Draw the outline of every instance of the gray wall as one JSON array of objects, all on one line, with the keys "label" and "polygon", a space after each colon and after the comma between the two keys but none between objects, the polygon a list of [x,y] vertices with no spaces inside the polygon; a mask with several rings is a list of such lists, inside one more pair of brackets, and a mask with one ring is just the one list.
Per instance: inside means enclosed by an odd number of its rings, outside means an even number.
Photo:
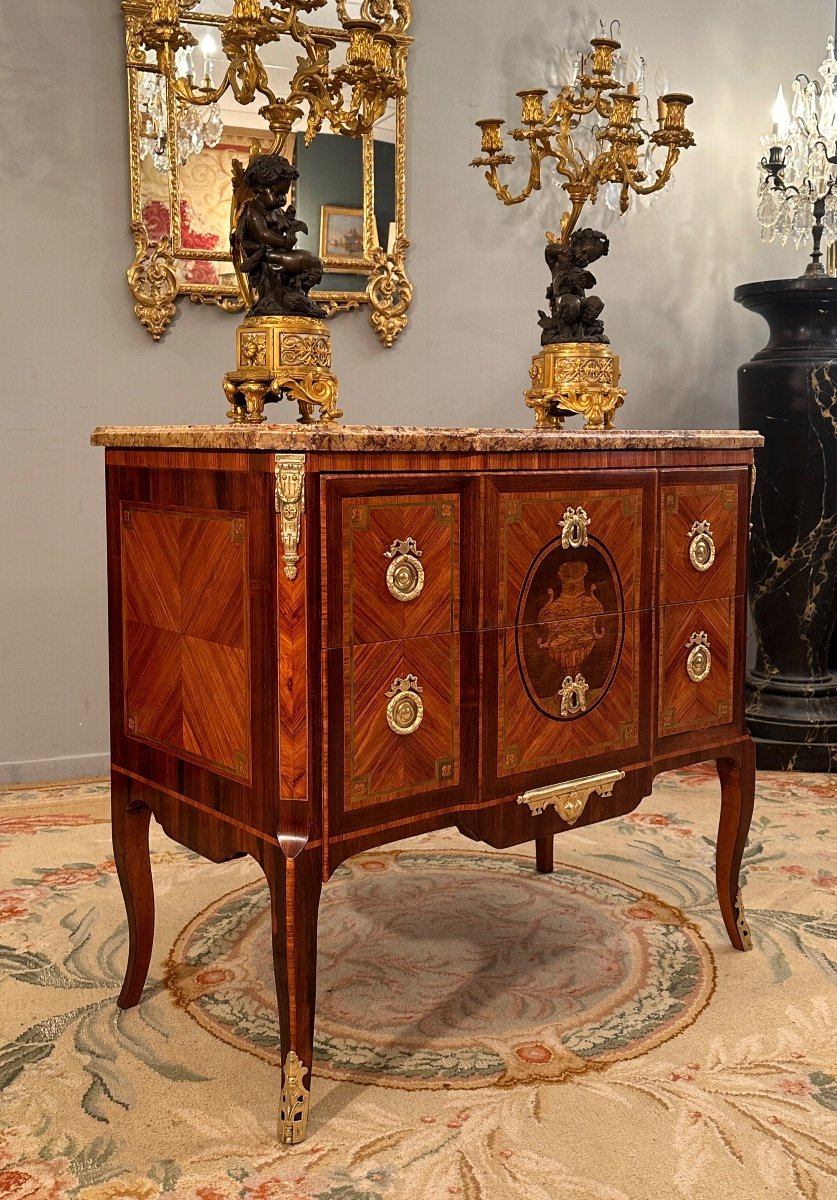
[{"label": "gray wall", "polygon": [[[123,272],[131,257],[120,12],[117,0],[30,0],[4,4],[0,58],[2,227],[3,435],[0,441],[0,486],[3,492],[0,779],[29,781],[103,771],[107,749],[105,559],[102,451],[89,448],[87,435],[95,424],[223,421],[222,374],[232,363],[234,318],[185,304],[165,342],[155,346],[133,317]],[[520,397],[537,340],[536,313],[547,281],[542,260],[543,230],[559,221],[547,189],[535,204],[507,211],[467,164],[478,148],[475,119],[496,114],[516,119],[515,89],[543,81],[559,45],[588,28],[592,7],[546,0],[416,0],[409,161],[411,272],[417,292],[409,330],[393,351],[381,349],[362,315],[345,316],[334,324],[335,354],[346,418],[354,422],[483,425],[530,424]],[[613,234],[611,254],[597,272],[610,332],[630,393],[620,417],[624,427],[735,425],[735,369],[763,340],[762,324],[730,302],[735,283],[799,273],[804,255],[761,245],[753,212],[755,164],[777,82],[817,67],[834,14],[830,0],[621,0],[617,8],[628,45],[637,44],[652,66],[664,58],[673,86],[694,93],[693,123],[699,145],[682,160],[673,192]]]}]

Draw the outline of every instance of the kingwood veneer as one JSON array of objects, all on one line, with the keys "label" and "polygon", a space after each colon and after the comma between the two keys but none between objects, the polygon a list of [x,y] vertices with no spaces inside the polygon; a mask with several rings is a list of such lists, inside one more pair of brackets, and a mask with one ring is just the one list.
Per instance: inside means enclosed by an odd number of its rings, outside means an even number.
[{"label": "kingwood veneer", "polygon": [[449,825],[499,848],[535,840],[537,870],[551,871],[554,834],[630,812],[649,794],[657,772],[713,757],[723,785],[716,868],[719,904],[730,940],[741,951],[751,944],[739,892],[739,870],[753,807],[753,752],[743,721],[746,549],[754,435],[734,432],[589,433],[261,426],[101,429],[92,440],[106,447],[114,844],[129,926],[129,963],[119,1005],[138,1003],[149,965],[155,916],[147,837],[151,813],[171,837],[215,862],[250,853],[262,865],[271,891],[273,947],[283,1064],[279,1136],[287,1143],[301,1141],[306,1129],[314,1025],[317,910],[321,886],[344,859],[368,847]]}]

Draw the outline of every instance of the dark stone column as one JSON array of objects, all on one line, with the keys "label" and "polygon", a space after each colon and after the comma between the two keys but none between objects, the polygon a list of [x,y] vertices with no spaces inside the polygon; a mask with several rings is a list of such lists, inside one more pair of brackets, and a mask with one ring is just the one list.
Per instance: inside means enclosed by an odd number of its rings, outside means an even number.
[{"label": "dark stone column", "polygon": [[740,427],[759,430],[766,443],[756,454],[757,476],[753,501],[750,552],[750,599],[757,643],[756,663],[747,678],[747,718],[761,768],[837,771],[837,678],[828,659],[837,615],[837,278],[803,276],[797,279],[768,281],[738,286],[734,300],[765,318],[770,329],[769,343],[738,371]]}]

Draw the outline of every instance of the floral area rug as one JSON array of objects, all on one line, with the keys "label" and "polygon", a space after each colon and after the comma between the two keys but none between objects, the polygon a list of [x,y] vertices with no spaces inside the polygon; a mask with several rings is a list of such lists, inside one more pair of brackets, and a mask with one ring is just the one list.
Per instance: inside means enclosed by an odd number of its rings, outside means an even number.
[{"label": "floral area rug", "polygon": [[290,1149],[275,1141],[279,1078],[266,886],[249,859],[214,866],[169,840],[153,825],[152,852],[158,907],[155,953],[143,1002],[127,1014],[115,1008],[126,955],[124,912],[111,852],[106,783],[0,792],[0,1200],[448,1200],[706,1200],[717,1197],[829,1200],[837,1195],[837,783],[828,776],[761,774],[745,867],[745,900],[756,949],[743,955],[729,946],[714,896],[713,864],[719,790],[713,769],[701,767],[664,775],[636,814],[559,837],[553,876],[536,875],[533,845],[505,853],[475,846],[450,830],[358,855],[325,886],[321,907],[316,1062],[308,1140]]}]

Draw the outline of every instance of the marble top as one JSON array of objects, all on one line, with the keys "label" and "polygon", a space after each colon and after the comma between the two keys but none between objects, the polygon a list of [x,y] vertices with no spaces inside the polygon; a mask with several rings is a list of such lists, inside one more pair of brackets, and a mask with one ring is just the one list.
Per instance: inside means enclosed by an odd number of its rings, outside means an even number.
[{"label": "marble top", "polygon": [[511,451],[576,450],[746,449],[761,446],[764,440],[757,432],[732,430],[566,430],[406,427],[397,426],[268,424],[255,425],[109,426],[97,427],[90,438],[93,445],[119,447],[226,450],[301,451],[467,452],[482,453]]}]

